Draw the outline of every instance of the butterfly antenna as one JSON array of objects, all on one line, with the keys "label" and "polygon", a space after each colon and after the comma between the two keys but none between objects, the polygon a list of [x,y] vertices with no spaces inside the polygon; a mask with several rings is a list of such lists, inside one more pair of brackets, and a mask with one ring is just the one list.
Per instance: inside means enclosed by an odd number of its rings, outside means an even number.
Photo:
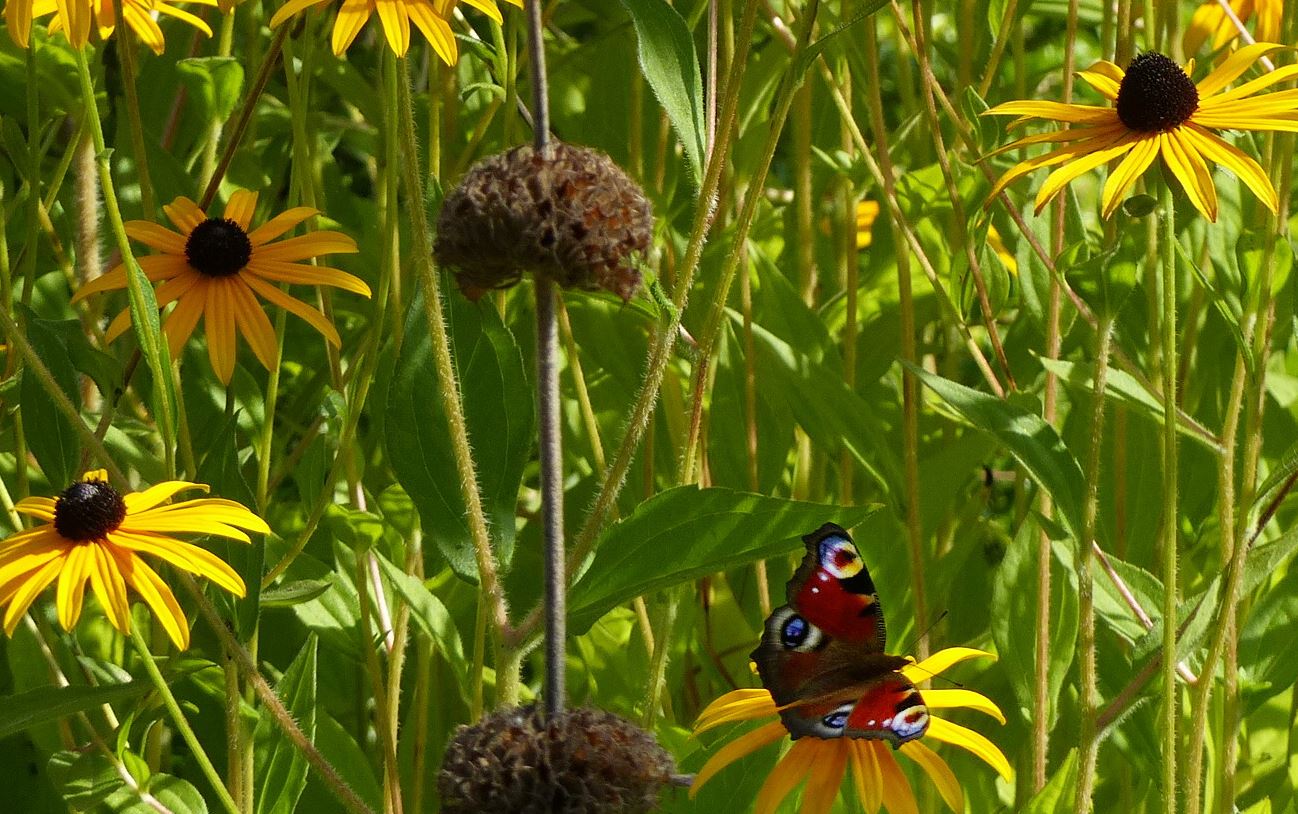
[{"label": "butterfly antenna", "polygon": [[[949,610],[943,610],[939,615],[928,624],[926,628],[915,636],[903,652],[909,652],[920,640],[925,639],[940,622],[949,614]],[[918,667],[918,664],[912,664],[909,669],[919,669],[923,672],[928,673],[929,678],[923,680],[934,680],[949,684],[956,688],[963,688],[963,684],[944,677]]]}]

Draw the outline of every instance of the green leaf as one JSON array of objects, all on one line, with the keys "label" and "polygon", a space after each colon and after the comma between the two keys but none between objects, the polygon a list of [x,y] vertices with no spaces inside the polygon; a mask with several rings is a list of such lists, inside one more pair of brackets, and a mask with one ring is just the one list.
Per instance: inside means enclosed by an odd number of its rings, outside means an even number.
[{"label": "green leaf", "polygon": [[[80,455],[80,442],[76,430],[67,416],[56,407],[54,399],[39,379],[29,370],[24,370],[20,384],[19,394],[24,424],[24,433],[28,446],[50,483],[60,489],[74,480],[80,473],[76,472]],[[79,411],[81,403],[77,375],[65,346],[49,322],[37,318],[30,308],[17,304],[23,314],[27,339],[50,372],[59,388]]]},{"label": "green leaf", "polygon": [[[448,610],[439,598],[432,594],[421,580],[402,571],[385,558],[375,552],[380,569],[389,582],[409,606],[412,618],[442,651],[451,665],[458,668],[467,666],[460,635]],[[457,677],[464,681],[468,677],[457,673]]]},{"label": "green leaf", "polygon": [[1034,795],[1021,810],[1021,814],[1055,814],[1073,810],[1077,781],[1077,749],[1069,749],[1068,754],[1042,789]]},{"label": "green leaf", "polygon": [[1266,504],[1272,500],[1273,492],[1298,471],[1298,442],[1294,442],[1272,466],[1267,478],[1257,490],[1250,517],[1264,508]]},{"label": "green leaf", "polygon": [[[484,507],[500,563],[507,564],[512,554],[515,530],[515,511],[524,468],[532,451],[534,432],[534,398],[520,349],[487,296],[473,304],[455,292],[447,296],[444,310]],[[414,299],[406,324],[406,333],[389,392],[385,424],[385,444],[396,477],[418,508],[425,534],[435,542],[457,573],[475,580],[477,570],[464,500],[434,364],[421,294]]]},{"label": "green leaf", "polygon": [[1073,535],[1078,536],[1082,527],[1082,487],[1084,478],[1080,467],[1054,429],[1038,415],[1020,407],[928,372],[908,363],[908,368],[929,388],[974,427],[993,436],[1013,454],[1039,484],[1053,499],[1062,519]]},{"label": "green leaf", "polygon": [[133,682],[125,684],[95,686],[46,686],[18,694],[0,698],[0,738],[106,704],[112,704],[132,699],[147,692],[149,688],[146,683]]},{"label": "green leaf", "polygon": [[232,114],[239,101],[244,79],[244,69],[240,61],[233,57],[212,56],[208,57],[194,57],[178,60],[175,68],[186,85],[202,104],[201,108],[209,113],[213,119],[224,120]]},{"label": "green leaf", "polygon": [[775,498],[718,487],[704,489],[685,485],[659,493],[638,506],[632,515],[610,527],[601,539],[589,567],[576,581],[569,594],[569,634],[581,635],[610,609],[639,596],[747,563],[794,551],[801,545],[800,537],[830,520],[850,529],[878,510],[875,506],[842,507]]},{"label": "green leaf", "polygon": [[[222,592],[218,601],[232,607],[238,635],[243,639],[252,636],[256,628],[261,607],[260,597],[262,575],[265,562],[265,539],[263,535],[253,535],[251,544],[230,540],[213,540],[211,544],[236,571],[244,581],[247,591],[241,599]],[[232,415],[224,424],[208,446],[206,455],[197,469],[197,481],[211,486],[214,495],[239,502],[249,507],[256,505],[253,493],[242,473],[238,458],[238,415]]]},{"label": "green leaf", "polygon": [[637,34],[639,61],[645,77],[681,141],[696,183],[701,183],[703,176],[703,159],[705,147],[705,130],[701,73],[690,30],[684,18],[665,0],[622,0],[622,4],[630,15]]},{"label": "green leaf", "polygon": [[310,601],[318,597],[331,587],[330,583],[322,580],[307,580],[286,582],[261,592],[261,607],[266,608],[283,608]]},{"label": "green leaf", "polygon": [[[1165,412],[1162,402],[1128,373],[1110,367],[1106,375],[1105,397],[1112,401],[1123,405],[1153,420],[1161,426],[1164,422]],[[1094,390],[1094,366],[1088,362],[1076,362],[1038,357],[1040,364],[1069,385],[1090,392]],[[1207,430],[1197,425],[1191,427],[1185,416],[1179,416],[1177,428],[1180,434],[1194,441],[1215,454],[1220,450],[1218,443]]]},{"label": "green leaf", "polygon": [[[255,738],[258,743],[269,743],[268,758],[258,761],[257,814],[292,814],[306,785],[309,764],[300,751],[268,716],[263,716],[256,726]],[[316,725],[317,639],[312,633],[278,683],[276,691],[309,740],[314,740]]]}]

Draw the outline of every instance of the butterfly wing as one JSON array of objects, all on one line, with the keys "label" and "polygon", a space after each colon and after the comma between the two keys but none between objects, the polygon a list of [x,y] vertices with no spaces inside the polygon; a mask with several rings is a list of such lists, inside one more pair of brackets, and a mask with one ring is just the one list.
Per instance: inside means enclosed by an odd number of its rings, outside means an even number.
[{"label": "butterfly wing", "polygon": [[786,586],[787,601],[809,621],[829,636],[863,647],[866,652],[883,653],[886,642],[886,626],[874,583],[849,534],[841,527],[830,522],[803,538],[807,550],[801,564]]}]

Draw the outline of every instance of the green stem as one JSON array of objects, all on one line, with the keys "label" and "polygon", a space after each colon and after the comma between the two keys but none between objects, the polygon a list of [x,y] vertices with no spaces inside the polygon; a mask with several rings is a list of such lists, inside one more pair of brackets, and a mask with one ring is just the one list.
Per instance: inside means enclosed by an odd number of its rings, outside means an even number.
[{"label": "green stem", "polygon": [[113,6],[116,23],[116,31],[119,39],[117,51],[122,70],[122,80],[130,135],[140,189],[142,207],[145,218],[152,219],[156,214],[154,195],[148,164],[148,155],[141,117],[137,85],[136,58],[133,31],[123,20],[123,0],[114,0]]},{"label": "green stem", "polygon": [[[1151,315],[1161,319],[1162,369],[1164,410],[1163,435],[1162,577],[1164,593],[1162,611],[1162,703],[1160,717],[1163,756],[1162,779],[1165,812],[1176,814],[1178,705],[1178,692],[1176,675],[1178,515],[1178,489],[1176,395],[1177,354],[1175,233],[1173,196],[1170,184],[1165,180],[1160,189],[1160,223],[1159,250],[1161,265],[1161,314]],[[1201,674],[1200,681],[1211,682],[1211,675]]]},{"label": "green stem", "polygon": [[1076,566],[1079,596],[1079,628],[1078,633],[1079,667],[1081,682],[1081,717],[1077,791],[1074,809],[1077,814],[1087,814],[1091,811],[1099,743],[1096,724],[1099,705],[1097,683],[1095,610],[1092,565],[1093,554],[1092,541],[1096,535],[1105,407],[1105,391],[1112,336],[1112,319],[1107,316],[1102,321],[1097,338],[1090,445],[1086,474],[1086,501],[1084,509],[1082,536],[1076,540]]},{"label": "green stem", "polygon": [[186,719],[168,683],[159,670],[150,651],[137,626],[130,625],[130,639],[138,654],[175,727],[189,748],[200,769],[212,787],[223,807],[230,814],[240,814],[238,809],[195,734]]}]

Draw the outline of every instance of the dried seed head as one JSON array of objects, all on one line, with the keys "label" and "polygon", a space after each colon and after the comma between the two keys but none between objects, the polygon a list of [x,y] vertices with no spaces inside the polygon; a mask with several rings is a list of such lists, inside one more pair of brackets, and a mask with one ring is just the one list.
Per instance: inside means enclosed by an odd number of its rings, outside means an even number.
[{"label": "dried seed head", "polygon": [[500,709],[472,726],[459,726],[448,747],[438,779],[443,814],[638,814],[655,810],[660,788],[668,782],[675,768],[672,759],[649,734],[613,714],[593,709],[568,709],[556,719],[547,719],[538,707]]},{"label": "dried seed head", "polygon": [[514,286],[527,271],[566,287],[608,290],[628,301],[641,282],[636,257],[648,251],[652,234],[651,205],[636,183],[603,152],[555,141],[539,153],[527,145],[478,161],[448,196],[439,215],[435,254],[439,263],[454,269],[460,289],[473,300],[486,290]]}]

